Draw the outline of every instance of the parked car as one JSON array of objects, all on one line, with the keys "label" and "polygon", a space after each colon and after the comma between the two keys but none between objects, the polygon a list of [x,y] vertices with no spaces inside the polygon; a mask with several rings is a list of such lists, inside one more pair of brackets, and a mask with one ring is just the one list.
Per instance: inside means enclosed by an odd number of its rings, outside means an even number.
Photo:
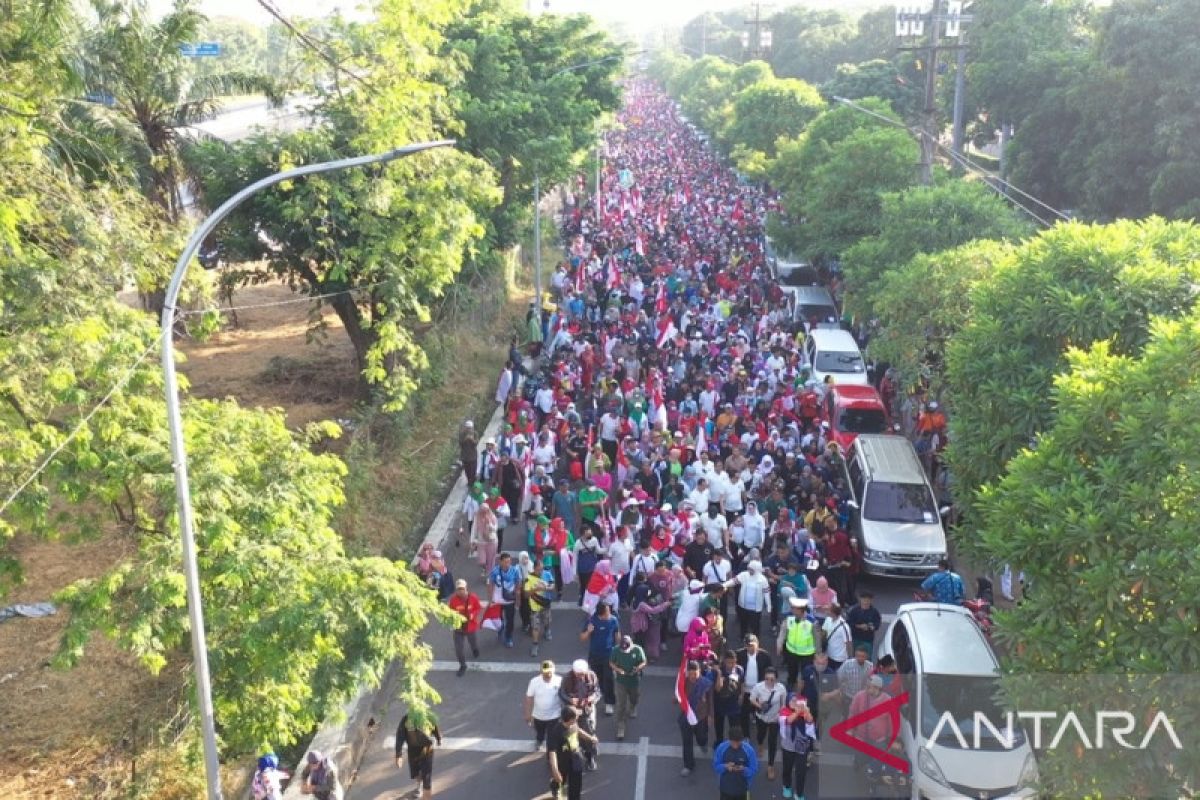
[{"label": "parked car", "polygon": [[830,437],[845,451],[859,434],[881,434],[891,430],[890,417],[877,391],[870,386],[835,384],[825,397],[825,418],[830,424]]},{"label": "parked car", "polygon": [[933,493],[911,442],[903,437],[886,434],[859,434],[847,449],[844,460],[845,479],[851,493],[850,533],[859,539],[866,573],[898,577],[922,578],[933,572],[947,551],[946,537]]},{"label": "parked car", "polygon": [[900,681],[910,697],[901,710],[899,740],[911,765],[911,797],[938,800],[945,798],[978,798],[985,800],[1034,797],[1038,773],[1035,756],[1023,728],[1011,722],[996,701],[1000,666],[988,642],[969,611],[959,606],[921,602],[901,605],[882,642],[879,653],[895,658]]}]

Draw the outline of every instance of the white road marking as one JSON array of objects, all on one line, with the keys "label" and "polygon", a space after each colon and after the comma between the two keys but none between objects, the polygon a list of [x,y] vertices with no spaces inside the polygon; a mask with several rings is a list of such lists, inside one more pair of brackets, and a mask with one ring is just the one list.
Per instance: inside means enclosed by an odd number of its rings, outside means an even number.
[{"label": "white road marking", "polygon": [[[681,745],[651,744],[649,737],[641,737],[637,743],[619,742],[600,742],[599,755],[608,756],[637,757],[634,800],[644,800],[649,758],[682,758]],[[464,752],[491,753],[530,753],[531,739],[507,739],[483,737],[444,737],[442,743],[437,749]],[[847,767],[852,766],[853,760],[850,755],[840,754],[818,754],[821,765]],[[394,751],[395,741],[394,734],[383,738],[381,746],[385,751]]]},{"label": "white road marking", "polygon": [[[495,673],[517,673],[532,677],[537,674],[539,670],[540,660],[532,660],[528,663],[479,661],[481,662],[469,662],[468,671]],[[679,672],[675,668],[656,666],[649,666],[644,671],[644,677],[667,678],[675,678]],[[458,662],[434,660],[430,669],[435,672],[444,672],[457,671],[459,667]],[[564,675],[570,670],[570,663],[556,664],[556,672]]]},{"label": "white road marking", "polygon": [[640,737],[638,744],[637,768],[635,777],[634,800],[645,800],[646,783],[650,742],[649,737]]}]

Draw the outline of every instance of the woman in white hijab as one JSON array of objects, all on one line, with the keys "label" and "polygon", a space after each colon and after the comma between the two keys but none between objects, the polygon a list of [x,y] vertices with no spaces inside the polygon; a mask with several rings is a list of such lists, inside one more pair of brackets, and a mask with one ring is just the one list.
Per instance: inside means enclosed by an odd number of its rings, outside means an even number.
[{"label": "woman in white hijab", "polygon": [[771,606],[770,583],[762,571],[762,563],[758,559],[758,550],[748,550],[749,559],[746,570],[740,573],[728,582],[729,588],[738,587],[736,608],[742,640],[750,634],[760,635],[761,620],[764,613],[769,614]]},{"label": "woman in white hijab", "polygon": [[769,455],[764,455],[757,466],[751,484],[752,491],[759,492],[763,486],[768,485],[770,479],[774,469],[774,459]]},{"label": "woman in white hijab", "polygon": [[748,549],[755,548],[762,550],[766,536],[766,520],[759,512],[756,501],[749,501],[746,506],[746,511],[743,518],[743,546]]}]

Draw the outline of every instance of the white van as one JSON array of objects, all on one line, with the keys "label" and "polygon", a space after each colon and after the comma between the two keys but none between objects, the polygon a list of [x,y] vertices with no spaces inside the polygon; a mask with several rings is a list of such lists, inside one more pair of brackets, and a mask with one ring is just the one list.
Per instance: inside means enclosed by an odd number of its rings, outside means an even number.
[{"label": "white van", "polygon": [[961,607],[935,603],[913,603],[901,605],[885,636],[879,652],[894,657],[902,684],[910,697],[901,709],[900,740],[911,765],[911,797],[938,800],[945,798],[1028,798],[1036,795],[1037,767],[1033,751],[1022,728],[1014,722],[1010,728],[1007,715],[996,702],[999,664],[989,644],[969,612]]},{"label": "white van", "polygon": [[839,328],[814,327],[808,334],[805,340],[805,354],[810,365],[813,378],[822,383],[827,375],[832,376],[834,384],[870,385],[865,362],[856,342],[850,333]]},{"label": "white van", "polygon": [[864,569],[869,574],[899,577],[925,577],[936,570],[938,562],[947,555],[947,542],[936,501],[912,444],[905,437],[886,434],[859,434],[846,451],[843,464],[846,482],[852,495],[850,533],[859,539]]}]

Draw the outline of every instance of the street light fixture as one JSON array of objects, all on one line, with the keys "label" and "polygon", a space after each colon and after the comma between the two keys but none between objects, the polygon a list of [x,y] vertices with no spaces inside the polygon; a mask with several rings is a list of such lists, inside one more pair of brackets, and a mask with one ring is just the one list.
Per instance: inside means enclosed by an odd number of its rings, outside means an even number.
[{"label": "street light fixture", "polygon": [[195,543],[185,447],[173,347],[176,305],[188,265],[211,231],[240,204],[257,192],[284,181],[305,176],[388,162],[429,149],[455,145],[455,140],[442,140],[407,145],[382,153],[313,164],[284,171],[265,177],[242,189],[219,206],[194,230],[178,260],[166,292],[161,331],[161,345],[169,435],[172,454],[182,540],[183,562],[199,710],[201,718],[208,796],[212,800],[221,800],[219,765],[203,613],[195,551]]}]

